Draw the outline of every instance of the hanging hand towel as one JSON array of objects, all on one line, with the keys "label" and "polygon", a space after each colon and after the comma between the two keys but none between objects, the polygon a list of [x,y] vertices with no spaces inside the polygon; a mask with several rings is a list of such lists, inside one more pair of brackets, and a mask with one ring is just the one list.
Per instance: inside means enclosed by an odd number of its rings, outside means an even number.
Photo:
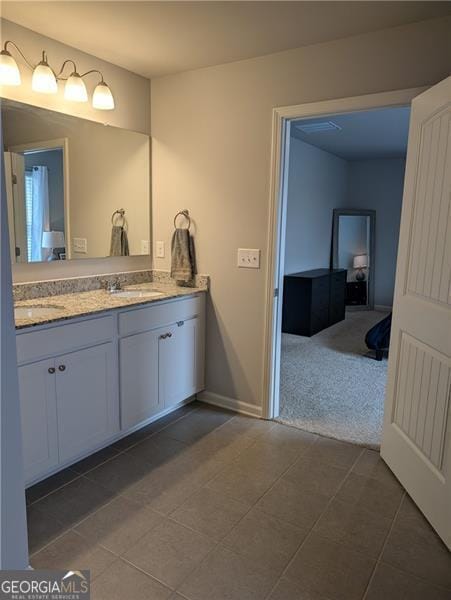
[{"label": "hanging hand towel", "polygon": [[192,280],[196,272],[194,241],[187,228],[181,229],[177,228],[174,232],[171,245],[171,277],[177,281],[188,282]]},{"label": "hanging hand towel", "polygon": [[115,225],[112,228],[111,240],[110,249],[110,256],[129,256],[129,249],[128,236],[126,231],[124,227]]}]

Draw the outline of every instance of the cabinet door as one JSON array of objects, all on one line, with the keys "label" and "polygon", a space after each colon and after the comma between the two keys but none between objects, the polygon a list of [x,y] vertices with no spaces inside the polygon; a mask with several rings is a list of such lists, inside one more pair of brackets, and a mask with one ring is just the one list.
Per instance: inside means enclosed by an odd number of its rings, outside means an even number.
[{"label": "cabinet door", "polygon": [[160,410],[158,394],[158,340],[163,330],[156,330],[134,335],[120,340],[120,386],[121,408],[121,427],[126,430],[140,423]]},{"label": "cabinet door", "polygon": [[198,318],[193,318],[169,327],[159,338],[159,388],[160,402],[164,408],[170,407],[190,397],[197,391],[197,356]]},{"label": "cabinet door", "polygon": [[56,370],[56,387],[60,461],[63,462],[79,455],[98,445],[118,429],[118,415],[116,363],[114,359],[114,347],[112,343],[108,343],[62,356],[55,360]]},{"label": "cabinet door", "polygon": [[54,360],[47,360],[32,364],[18,367],[23,449],[25,479],[27,483],[37,478],[58,464],[58,447],[56,403],[54,365]]}]

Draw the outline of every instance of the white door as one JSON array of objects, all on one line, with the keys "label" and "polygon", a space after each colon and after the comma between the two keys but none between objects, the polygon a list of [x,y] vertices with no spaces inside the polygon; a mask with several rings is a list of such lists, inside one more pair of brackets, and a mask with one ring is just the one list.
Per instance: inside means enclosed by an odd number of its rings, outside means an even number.
[{"label": "white door", "polygon": [[114,347],[112,343],[102,345],[65,355],[55,359],[55,368],[59,445],[60,462],[75,458],[90,449],[96,447],[118,430],[117,392],[114,385]]},{"label": "white door", "polygon": [[159,336],[159,390],[160,402],[165,409],[181,402],[197,392],[197,354],[198,318],[193,318],[168,327],[164,333]]},{"label": "white door", "polygon": [[147,419],[160,410],[158,394],[158,344],[159,336],[164,334],[166,330],[156,330],[134,335],[120,340],[120,393],[121,415],[121,429],[126,430]]},{"label": "white door", "polygon": [[18,369],[22,432],[25,481],[29,483],[58,464],[58,452],[57,419],[54,366],[54,361],[51,359],[19,367]]},{"label": "white door", "polygon": [[414,99],[412,107],[397,269],[384,426],[381,455],[396,475],[448,547],[451,548],[451,417],[450,402],[451,344],[451,76]]}]

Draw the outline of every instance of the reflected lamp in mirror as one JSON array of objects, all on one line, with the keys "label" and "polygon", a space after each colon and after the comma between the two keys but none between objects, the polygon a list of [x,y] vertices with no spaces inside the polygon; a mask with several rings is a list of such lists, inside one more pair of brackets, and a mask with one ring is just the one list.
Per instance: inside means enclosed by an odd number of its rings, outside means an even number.
[{"label": "reflected lamp in mirror", "polygon": [[55,249],[60,248],[65,248],[65,237],[64,232],[60,231],[44,231],[42,235],[42,246],[43,248],[51,250],[51,254],[48,259],[48,261],[59,260],[60,257],[55,254]]},{"label": "reflected lamp in mirror", "polygon": [[368,267],[368,257],[365,253],[361,255],[354,256],[353,263],[353,269],[357,269],[356,278],[357,281],[365,281],[365,273],[364,269]]}]

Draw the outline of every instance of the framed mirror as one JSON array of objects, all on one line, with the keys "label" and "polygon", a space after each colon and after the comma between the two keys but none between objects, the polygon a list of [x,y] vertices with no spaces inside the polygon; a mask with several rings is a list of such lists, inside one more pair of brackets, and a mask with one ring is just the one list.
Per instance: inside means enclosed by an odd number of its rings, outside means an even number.
[{"label": "framed mirror", "polygon": [[364,309],[374,309],[375,258],[375,227],[376,211],[372,210],[348,209],[333,209],[332,263],[333,268],[347,269],[346,296],[346,302],[347,308]]},{"label": "framed mirror", "polygon": [[52,111],[2,99],[1,110],[4,138],[4,152],[11,255],[16,262],[23,263],[150,254],[150,138],[146,135],[109,126]]}]

